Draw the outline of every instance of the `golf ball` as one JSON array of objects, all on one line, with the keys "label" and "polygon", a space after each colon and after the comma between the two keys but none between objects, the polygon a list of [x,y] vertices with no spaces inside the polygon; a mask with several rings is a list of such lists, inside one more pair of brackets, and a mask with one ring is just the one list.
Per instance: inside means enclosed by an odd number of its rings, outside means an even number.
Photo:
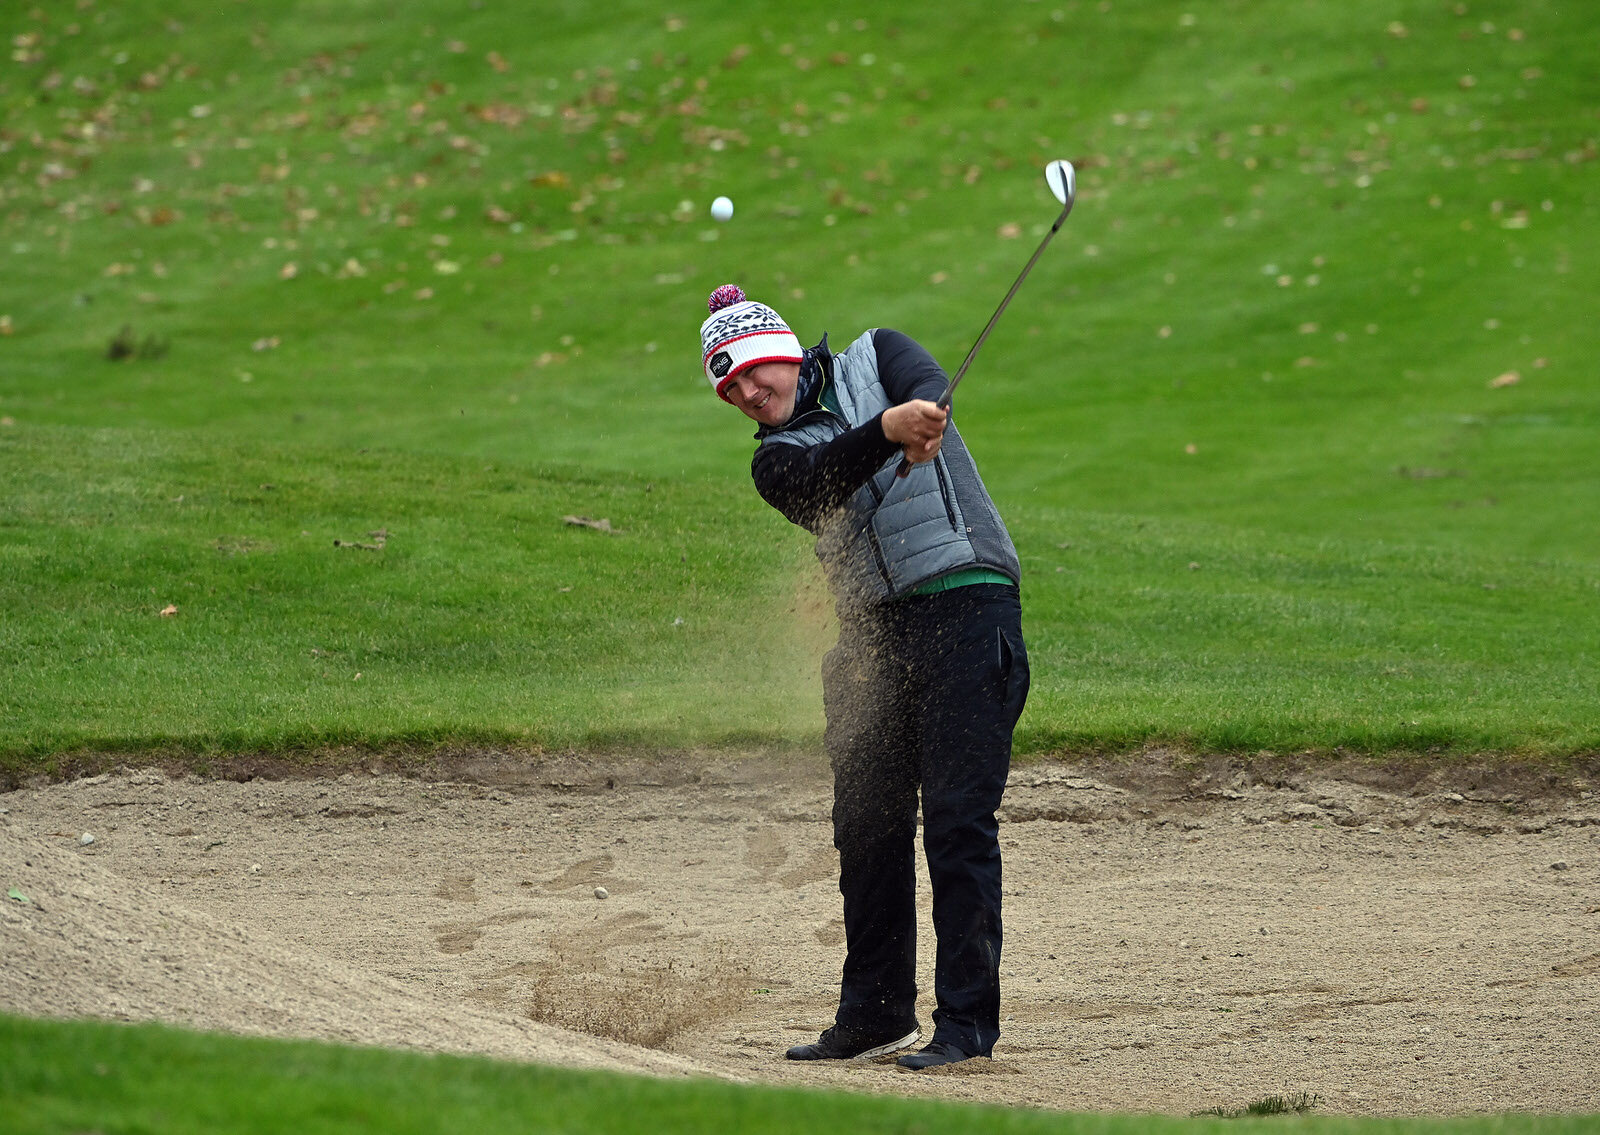
[{"label": "golf ball", "polygon": [[710,209],[711,217],[720,222],[725,222],[732,218],[734,207],[731,199],[726,196],[718,196],[712,203]]}]

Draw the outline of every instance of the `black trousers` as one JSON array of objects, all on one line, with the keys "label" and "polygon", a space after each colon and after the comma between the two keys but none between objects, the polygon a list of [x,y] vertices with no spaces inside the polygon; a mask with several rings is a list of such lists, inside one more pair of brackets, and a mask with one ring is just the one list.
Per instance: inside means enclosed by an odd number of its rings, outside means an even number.
[{"label": "black trousers", "polygon": [[1012,734],[1029,690],[1029,668],[1020,626],[1020,601],[1015,586],[985,583],[888,603],[863,614],[841,613],[840,640],[823,662],[826,740],[834,775],[834,832],[839,853],[847,949],[837,1024],[873,1034],[902,1034],[915,1026],[916,983],[915,840],[920,789],[936,939],[934,1039],[954,1044],[969,1054],[989,1055],[999,1034],[999,967],[1001,952],[1001,859],[996,816],[1009,770]]}]

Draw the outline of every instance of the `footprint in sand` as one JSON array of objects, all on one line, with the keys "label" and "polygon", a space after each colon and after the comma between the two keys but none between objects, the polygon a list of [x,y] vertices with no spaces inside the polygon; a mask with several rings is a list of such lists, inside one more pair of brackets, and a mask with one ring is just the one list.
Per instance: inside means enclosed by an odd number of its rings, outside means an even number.
[{"label": "footprint in sand", "polygon": [[451,955],[463,954],[472,950],[483,936],[484,930],[477,927],[458,925],[441,925],[432,928],[436,937],[436,946],[439,952]]},{"label": "footprint in sand", "polygon": [[747,833],[745,837],[746,848],[744,858],[745,866],[753,871],[762,882],[772,881],[779,870],[788,860],[788,852],[778,834],[769,827],[762,827],[755,831]]},{"label": "footprint in sand", "polygon": [[823,844],[813,849],[805,861],[778,876],[777,881],[788,889],[796,889],[811,883],[817,883],[837,878],[839,870],[838,852],[829,844]]},{"label": "footprint in sand", "polygon": [[433,897],[452,901],[474,903],[479,900],[474,888],[475,877],[471,875],[459,875],[457,876],[448,876],[442,879],[433,893]]},{"label": "footprint in sand", "polygon": [[845,932],[843,919],[835,919],[814,931],[815,938],[822,946],[835,947],[845,943]]},{"label": "footprint in sand", "polygon": [[458,923],[443,923],[432,926],[439,952],[447,954],[461,954],[473,950],[489,928],[510,925],[535,919],[537,915],[530,911],[513,911],[500,914],[474,924]]},{"label": "footprint in sand", "polygon": [[615,864],[613,856],[608,852],[576,861],[559,874],[545,881],[542,885],[546,891],[558,891],[578,886],[588,888],[603,885],[613,894],[618,893],[618,884],[612,876]]}]

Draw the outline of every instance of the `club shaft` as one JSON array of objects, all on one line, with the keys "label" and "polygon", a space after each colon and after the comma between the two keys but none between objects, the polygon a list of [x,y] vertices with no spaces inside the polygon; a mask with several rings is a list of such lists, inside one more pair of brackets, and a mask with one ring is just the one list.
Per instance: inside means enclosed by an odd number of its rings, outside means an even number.
[{"label": "club shaft", "polygon": [[1069,201],[1044,237],[990,318],[953,377],[949,381],[937,404],[942,408],[948,408],[953,391],[965,375],[974,359],[1009,304],[1055,234],[1064,222],[1072,208]]},{"label": "club shaft", "polygon": [[[1059,216],[1044,237],[992,315],[962,362],[954,376],[950,378],[944,391],[936,403],[941,408],[948,409],[955,388],[966,374],[971,364],[1008,305],[1051,240],[1067,218],[1072,208],[1073,199],[1069,198]],[[909,459],[903,457],[896,474],[903,478],[913,466]]]}]

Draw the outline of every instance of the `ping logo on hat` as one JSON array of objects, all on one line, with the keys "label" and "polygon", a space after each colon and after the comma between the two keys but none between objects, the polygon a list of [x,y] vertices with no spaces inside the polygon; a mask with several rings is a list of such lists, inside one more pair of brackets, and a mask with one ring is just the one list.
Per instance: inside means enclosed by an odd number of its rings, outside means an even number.
[{"label": "ping logo on hat", "polygon": [[744,292],[735,285],[723,285],[713,292],[708,303],[711,314],[701,326],[703,367],[706,377],[721,398],[727,400],[725,391],[732,379],[745,369],[767,362],[784,361],[799,363],[805,357],[796,336],[778,313],[766,305],[747,299]]}]

